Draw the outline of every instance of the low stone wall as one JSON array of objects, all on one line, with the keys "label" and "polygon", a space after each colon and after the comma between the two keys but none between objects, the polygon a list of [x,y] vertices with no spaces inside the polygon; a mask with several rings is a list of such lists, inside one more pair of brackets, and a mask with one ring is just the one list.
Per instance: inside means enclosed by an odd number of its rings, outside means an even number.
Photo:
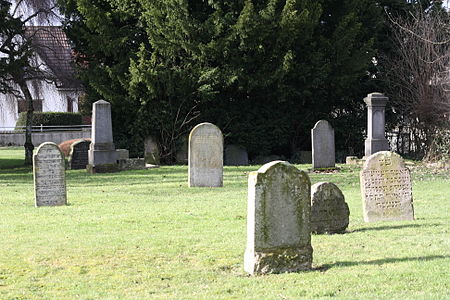
[{"label": "low stone wall", "polygon": [[[36,147],[45,142],[52,142],[56,144],[59,144],[64,141],[72,139],[91,138],[91,132],[90,128],[86,129],[75,131],[63,131],[41,132],[33,132],[32,137],[32,141],[35,147]],[[17,133],[11,132],[9,133],[0,133],[0,146],[23,146],[25,142],[25,133]]]}]

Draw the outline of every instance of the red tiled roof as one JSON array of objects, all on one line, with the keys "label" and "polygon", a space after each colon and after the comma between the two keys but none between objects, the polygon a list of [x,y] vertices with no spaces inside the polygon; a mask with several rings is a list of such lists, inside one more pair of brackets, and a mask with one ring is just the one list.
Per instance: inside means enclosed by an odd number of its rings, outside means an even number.
[{"label": "red tiled roof", "polygon": [[74,69],[72,64],[73,60],[72,50],[67,37],[61,27],[57,26],[27,26],[26,29],[27,35],[31,38],[33,47],[44,62],[52,71],[58,80],[57,86],[60,88],[80,88],[81,86],[80,81],[76,78]]}]

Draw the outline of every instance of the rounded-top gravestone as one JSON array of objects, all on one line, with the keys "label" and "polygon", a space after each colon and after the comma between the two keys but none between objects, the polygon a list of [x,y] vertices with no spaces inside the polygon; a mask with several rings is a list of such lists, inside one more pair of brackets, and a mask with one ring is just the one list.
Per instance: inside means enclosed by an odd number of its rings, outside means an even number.
[{"label": "rounded-top gravestone", "polygon": [[88,140],[81,139],[71,144],[70,148],[69,161],[69,165],[70,169],[85,169],[88,164],[88,153],[91,142],[92,141]]},{"label": "rounded-top gravestone", "polygon": [[311,131],[312,143],[312,162],[313,168],[335,168],[335,139],[334,130],[330,124],[325,120],[319,120]]},{"label": "rounded-top gravestone", "polygon": [[219,187],[223,186],[223,137],[219,128],[211,123],[201,123],[193,128],[189,136],[189,144],[188,157],[189,171],[188,175],[189,187]]},{"label": "rounded-top gravestone", "polygon": [[40,145],[33,156],[33,168],[35,197],[35,204],[37,207],[42,206],[56,206],[67,204],[65,177],[65,163],[64,156],[57,145],[51,142],[47,142]]},{"label": "rounded-top gravestone", "polygon": [[349,209],[344,196],[340,189],[335,184],[328,182],[321,182],[314,184],[311,188],[311,231],[315,233],[341,233],[345,231],[349,223]]},{"label": "rounded-top gravestone", "polygon": [[284,161],[274,161],[264,165],[256,172],[250,172],[248,180],[248,204],[247,227],[247,245],[244,260],[245,271],[251,274],[259,274],[293,272],[311,269],[312,253],[310,223],[310,181],[308,175],[294,166]]},{"label": "rounded-top gravestone", "polygon": [[360,181],[363,206],[364,219],[366,222],[383,221],[408,220],[414,220],[414,215],[410,172],[406,167],[404,161],[401,156],[393,152],[385,151],[380,151],[368,157],[364,164],[362,171],[360,173]]}]

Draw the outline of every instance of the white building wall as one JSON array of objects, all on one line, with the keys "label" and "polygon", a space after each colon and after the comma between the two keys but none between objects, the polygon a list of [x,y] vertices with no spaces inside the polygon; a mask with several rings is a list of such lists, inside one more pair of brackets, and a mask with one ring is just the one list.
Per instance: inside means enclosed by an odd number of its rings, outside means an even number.
[{"label": "white building wall", "polygon": [[[33,99],[42,99],[42,112],[67,112],[68,106],[67,98],[70,97],[73,101],[73,112],[78,112],[78,98],[82,92],[69,89],[59,89],[52,83],[50,83],[44,81],[28,83]],[[18,112],[18,105],[16,96],[10,95],[0,94],[0,131],[10,129],[14,129],[16,123],[19,115]]]}]

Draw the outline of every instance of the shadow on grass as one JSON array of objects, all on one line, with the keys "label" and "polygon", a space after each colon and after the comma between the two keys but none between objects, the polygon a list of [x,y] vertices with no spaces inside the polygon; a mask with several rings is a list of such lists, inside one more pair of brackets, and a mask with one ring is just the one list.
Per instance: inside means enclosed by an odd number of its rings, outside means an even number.
[{"label": "shadow on grass", "polygon": [[331,268],[336,267],[348,267],[362,265],[380,265],[392,263],[406,262],[415,261],[426,261],[446,259],[450,258],[450,256],[440,255],[433,255],[435,256],[414,257],[394,258],[390,258],[380,259],[368,261],[346,261],[338,262],[331,264],[326,264],[313,268],[313,271],[317,271],[324,272]]},{"label": "shadow on grass", "polygon": [[403,224],[405,225],[401,225],[383,226],[377,227],[361,228],[352,230],[347,232],[348,233],[362,232],[371,231],[381,231],[394,229],[413,228],[435,226],[440,224]]}]

